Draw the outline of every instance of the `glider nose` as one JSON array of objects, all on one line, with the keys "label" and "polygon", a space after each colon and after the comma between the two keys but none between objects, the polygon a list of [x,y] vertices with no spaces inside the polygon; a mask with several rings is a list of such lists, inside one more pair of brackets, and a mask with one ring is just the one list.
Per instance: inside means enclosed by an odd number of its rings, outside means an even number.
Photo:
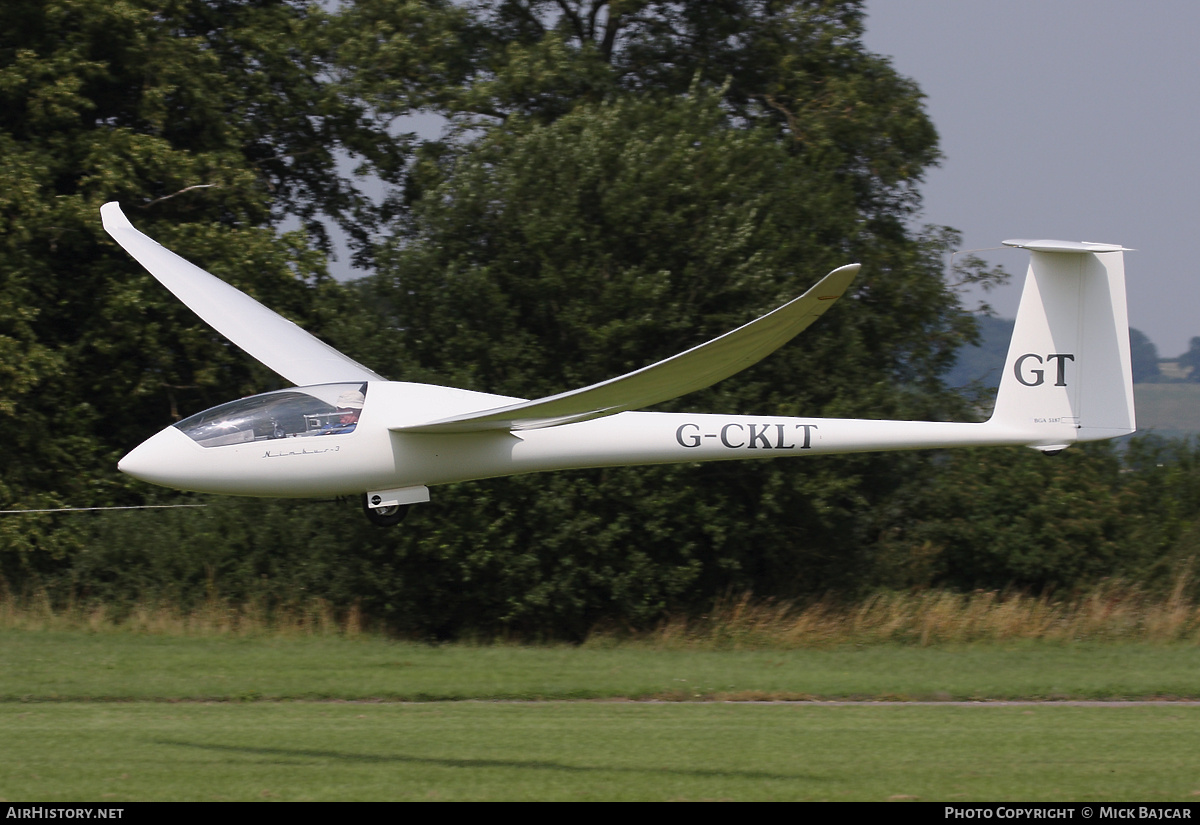
[{"label": "glider nose", "polygon": [[140,480],[165,486],[178,487],[184,480],[195,445],[188,437],[174,427],[167,427],[138,446],[119,461],[118,467],[120,471]]}]

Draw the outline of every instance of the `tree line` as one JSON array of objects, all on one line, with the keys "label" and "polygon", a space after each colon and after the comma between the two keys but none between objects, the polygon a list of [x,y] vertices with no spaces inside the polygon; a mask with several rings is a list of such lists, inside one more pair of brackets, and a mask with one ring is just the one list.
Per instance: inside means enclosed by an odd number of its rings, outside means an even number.
[{"label": "tree line", "polygon": [[[333,7],[281,0],[13,0],[0,7],[0,385],[0,510],[192,501],[116,474],[119,455],[174,419],[280,382],[193,317],[102,234],[98,206],[117,199],[140,229],[389,377],[533,398],[616,376],[716,336],[786,301],[841,263],[864,264],[849,301],[756,368],[661,408],[786,415],[972,420],[981,399],[946,386],[945,374],[979,329],[943,272],[958,236],[950,227],[918,227],[921,179],[940,157],[919,87],[863,45],[864,4],[850,0],[505,0],[469,3],[368,0]],[[285,602],[317,597],[360,608],[395,630],[444,637],[479,631],[574,637],[600,621],[646,625],[735,591],[790,598],[881,587],[1072,587],[1117,574],[1156,582],[1183,562],[1194,512],[1195,451],[1188,445],[1142,442],[1122,451],[1100,444],[1053,459],[1010,450],[825,457],[795,462],[605,469],[439,487],[400,531],[375,531],[340,504],[214,499],[206,510],[0,518],[0,578],[13,594],[45,587],[62,598],[199,600],[211,594]],[[370,275],[344,284],[329,277],[330,227],[345,232],[354,262]],[[988,282],[1005,276],[968,256],[956,279]],[[437,115],[445,126],[436,137],[406,131],[414,115]]]}]

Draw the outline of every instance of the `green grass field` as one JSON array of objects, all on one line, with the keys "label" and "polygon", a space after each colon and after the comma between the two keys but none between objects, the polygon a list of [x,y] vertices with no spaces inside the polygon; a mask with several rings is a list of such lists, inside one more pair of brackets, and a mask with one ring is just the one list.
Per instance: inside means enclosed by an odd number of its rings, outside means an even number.
[{"label": "green grass field", "polygon": [[866,699],[935,700],[1200,698],[1200,647],[1193,645],[1021,643],[926,647],[887,645],[851,646],[827,650],[687,651],[629,645],[604,648],[446,645],[436,647],[369,637],[351,640],[336,637],[248,638],[188,638],[134,634],[8,630],[0,632],[0,701],[113,701],[383,700],[399,701],[630,699],[681,701],[717,699]]},{"label": "green grass field", "polygon": [[7,629],[0,639],[0,801],[264,800],[753,800],[1196,801],[1200,796],[1200,706],[1181,704],[1082,707],[1051,703],[954,705],[701,702],[713,698],[997,699],[1200,697],[1200,648],[1190,644],[1027,642],[946,646],[865,645],[818,650],[664,650],[647,644],[587,647],[426,646],[366,636],[173,636],[138,633]]},{"label": "green grass field", "polygon": [[256,703],[41,703],[0,705],[0,796],[9,801],[260,800],[785,800],[1195,801],[1200,791],[1200,707],[853,706],[662,703]]}]

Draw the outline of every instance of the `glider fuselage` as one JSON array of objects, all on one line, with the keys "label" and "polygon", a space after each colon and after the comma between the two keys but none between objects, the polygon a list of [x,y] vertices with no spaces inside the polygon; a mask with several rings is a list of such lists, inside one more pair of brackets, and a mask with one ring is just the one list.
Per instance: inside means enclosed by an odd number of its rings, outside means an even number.
[{"label": "glider fuselage", "polygon": [[[283,433],[273,419],[255,435],[254,421],[238,420],[239,429],[209,439],[211,446],[184,433],[183,424],[166,428],[124,457],[119,469],[144,481],[197,492],[270,497],[316,497],[360,494],[363,490],[413,488],[524,473],[597,467],[776,458],[833,453],[953,446],[1023,444],[1038,440],[1027,428],[1007,428],[994,424],[806,418],[685,413],[629,412],[566,425],[523,430],[446,433],[394,432],[398,411],[411,404],[426,412],[435,405],[445,414],[511,403],[518,399],[406,382],[370,382],[361,416],[353,432],[322,434]],[[1038,428],[1047,443],[1077,438],[1074,424],[1047,420]]]}]

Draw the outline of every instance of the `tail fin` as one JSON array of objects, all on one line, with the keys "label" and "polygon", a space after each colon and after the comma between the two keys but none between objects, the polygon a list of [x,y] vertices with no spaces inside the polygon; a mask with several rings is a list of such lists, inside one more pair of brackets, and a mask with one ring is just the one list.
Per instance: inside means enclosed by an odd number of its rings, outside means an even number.
[{"label": "tail fin", "polygon": [[1005,245],[1029,249],[1031,260],[991,422],[1030,431],[1029,446],[1048,452],[1059,451],[1073,442],[1105,439],[1132,433],[1136,430],[1123,261],[1123,246],[1040,240],[1009,240]]}]

